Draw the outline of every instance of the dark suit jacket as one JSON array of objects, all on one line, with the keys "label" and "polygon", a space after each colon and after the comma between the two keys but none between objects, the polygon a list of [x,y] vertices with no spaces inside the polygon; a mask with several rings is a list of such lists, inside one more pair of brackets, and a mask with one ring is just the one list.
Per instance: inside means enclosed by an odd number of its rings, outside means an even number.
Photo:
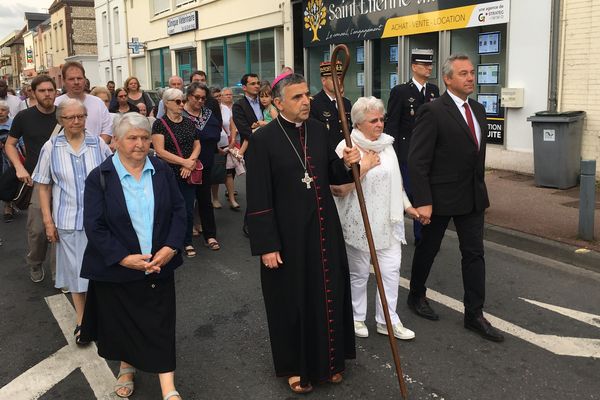
[{"label": "dark suit jacket", "polygon": [[[241,142],[248,140],[252,132],[252,124],[258,121],[255,114],[253,109],[246,97],[244,96],[232,105],[232,112],[233,120],[241,138]],[[263,110],[262,103],[261,106],[261,110]]]},{"label": "dark suit jacket", "polygon": [[424,104],[433,101],[439,97],[439,89],[436,85],[429,83],[425,86],[425,98],[423,102],[418,89],[412,79],[406,83],[394,87],[391,91],[387,109],[387,117],[384,131],[395,139],[394,146],[399,162],[407,162],[411,137],[418,110]]},{"label": "dark suit jacket", "polygon": [[414,198],[413,206],[433,205],[433,215],[455,216],[483,210],[490,205],[484,179],[486,140],[488,132],[484,106],[469,98],[469,104],[481,128],[481,143],[478,151],[465,119],[448,93],[444,93],[438,100],[423,105],[418,112],[415,127],[412,135],[408,160],[408,166]]},{"label": "dark suit jacket", "polygon": [[[125,282],[145,279],[145,272],[122,267],[119,262],[128,255],[141,253],[140,245],[129,215],[122,187],[111,156],[91,172],[86,179],[84,197],[84,226],[88,241],[82,264],[81,277],[98,281],[117,282]],[[155,157],[149,157],[156,171],[152,177],[154,196],[154,222],[152,242],[152,255],[165,245],[178,250],[183,247],[186,223],[185,205],[171,168],[163,161]],[[182,264],[182,254],[178,253],[162,269],[157,278],[170,276],[175,268]],[[101,183],[100,174],[104,174],[104,190]]]},{"label": "dark suit jacket", "polygon": [[[340,142],[344,139],[341,122],[339,115],[338,109],[334,103],[330,99],[323,89],[312,98],[311,103],[310,116],[322,122],[326,127],[329,132],[329,143],[334,150]],[[352,122],[350,116],[352,105],[349,99],[344,97],[344,106],[350,130],[352,130]]]}]

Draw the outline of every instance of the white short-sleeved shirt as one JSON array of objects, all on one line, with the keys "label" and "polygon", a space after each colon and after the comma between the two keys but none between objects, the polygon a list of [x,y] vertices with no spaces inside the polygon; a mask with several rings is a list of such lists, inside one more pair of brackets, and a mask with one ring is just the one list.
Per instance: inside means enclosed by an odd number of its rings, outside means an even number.
[{"label": "white short-sleeved shirt", "polygon": [[19,111],[21,110],[20,107],[21,100],[20,98],[9,93],[8,93],[5,99],[0,99],[0,100],[4,100],[8,103],[9,109],[9,117],[14,118]]},{"label": "white short-sleeved shirt", "polygon": [[[86,130],[87,132],[97,136],[104,134],[112,136],[112,119],[109,112],[104,103],[104,102],[97,97],[86,94],[85,97],[84,104],[87,109]],[[67,93],[56,98],[55,103],[57,106],[65,100],[69,98]]]},{"label": "white short-sleeved shirt", "polygon": [[71,230],[83,230],[83,204],[85,180],[89,173],[112,153],[107,144],[97,136],[86,133],[85,139],[77,153],[68,143],[63,131],[46,142],[41,150],[37,165],[32,175],[32,179],[37,183],[52,184],[52,211],[55,224],[58,229]]}]

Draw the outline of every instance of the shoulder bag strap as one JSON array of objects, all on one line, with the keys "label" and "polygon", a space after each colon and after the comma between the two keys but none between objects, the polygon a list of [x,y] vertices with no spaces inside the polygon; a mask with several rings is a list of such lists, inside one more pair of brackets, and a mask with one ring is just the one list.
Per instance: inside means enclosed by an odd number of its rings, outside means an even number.
[{"label": "shoulder bag strap", "polygon": [[178,154],[181,158],[184,158],[181,151],[175,136],[170,128],[166,122],[164,118],[160,118],[160,120],[167,130],[171,137],[177,150]]}]

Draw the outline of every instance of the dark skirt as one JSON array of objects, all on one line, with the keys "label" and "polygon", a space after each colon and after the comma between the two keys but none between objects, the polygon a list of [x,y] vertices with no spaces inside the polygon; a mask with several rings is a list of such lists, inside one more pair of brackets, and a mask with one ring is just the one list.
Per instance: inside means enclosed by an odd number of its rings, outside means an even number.
[{"label": "dark skirt", "polygon": [[219,154],[215,154],[214,161],[211,171],[211,184],[224,184],[226,177],[226,156]]},{"label": "dark skirt", "polygon": [[176,306],[175,299],[174,273],[170,277],[158,279],[156,274],[151,274],[141,281],[121,283],[103,282],[90,280],[82,325],[81,336],[83,340],[97,342],[98,354],[105,359],[123,361],[140,370],[151,373],[162,373],[174,371],[176,367],[175,340]]}]

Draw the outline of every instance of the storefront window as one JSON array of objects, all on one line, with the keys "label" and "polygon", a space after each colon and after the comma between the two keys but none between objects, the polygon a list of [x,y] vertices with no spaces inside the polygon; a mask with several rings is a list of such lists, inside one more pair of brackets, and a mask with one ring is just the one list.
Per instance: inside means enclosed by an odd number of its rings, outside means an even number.
[{"label": "storefront window", "polygon": [[365,77],[364,62],[364,56],[365,52],[364,41],[347,43],[350,53],[350,62],[344,81],[345,97],[349,98],[353,103],[360,97],[364,96]]},{"label": "storefront window", "polygon": [[322,90],[322,87],[320,79],[320,71],[319,67],[321,62],[330,61],[330,45],[324,45],[322,46],[309,47],[308,52],[308,76],[306,77],[309,83],[310,93],[313,95],[317,93]]},{"label": "storefront window", "polygon": [[178,73],[178,76],[182,77],[183,81],[187,83],[190,79],[191,72],[197,70],[197,58],[196,49],[187,49],[176,52]]},{"label": "storefront window", "polygon": [[279,71],[275,71],[275,56],[274,31],[272,30],[252,33],[249,35],[250,53],[250,70],[254,73],[258,74],[261,80],[265,80],[272,81]]},{"label": "storefront window", "polygon": [[214,85],[225,87],[225,73],[224,46],[223,39],[218,39],[216,40],[211,40],[206,42],[206,59],[208,63],[208,72],[207,70],[209,84]]},{"label": "storefront window", "polygon": [[168,80],[171,75],[172,77],[172,70],[171,66],[170,53],[168,48],[160,48],[162,49],[150,50],[151,76],[150,82],[153,89],[168,86]]},{"label": "storefront window", "polygon": [[228,73],[228,77],[230,84],[234,85],[239,83],[242,76],[247,73],[246,40],[246,35],[240,35],[226,38],[227,63]]},{"label": "storefront window", "polygon": [[386,106],[388,102],[391,89],[398,84],[403,82],[398,77],[398,63],[399,57],[398,48],[398,37],[390,38],[373,41],[373,76],[372,95],[382,100]]},{"label": "storefront window", "polygon": [[239,85],[243,75],[247,73],[257,73],[261,79],[271,80],[276,76],[275,55],[274,30],[267,30],[207,41],[205,49],[208,62],[208,79],[211,85],[230,86]]}]

